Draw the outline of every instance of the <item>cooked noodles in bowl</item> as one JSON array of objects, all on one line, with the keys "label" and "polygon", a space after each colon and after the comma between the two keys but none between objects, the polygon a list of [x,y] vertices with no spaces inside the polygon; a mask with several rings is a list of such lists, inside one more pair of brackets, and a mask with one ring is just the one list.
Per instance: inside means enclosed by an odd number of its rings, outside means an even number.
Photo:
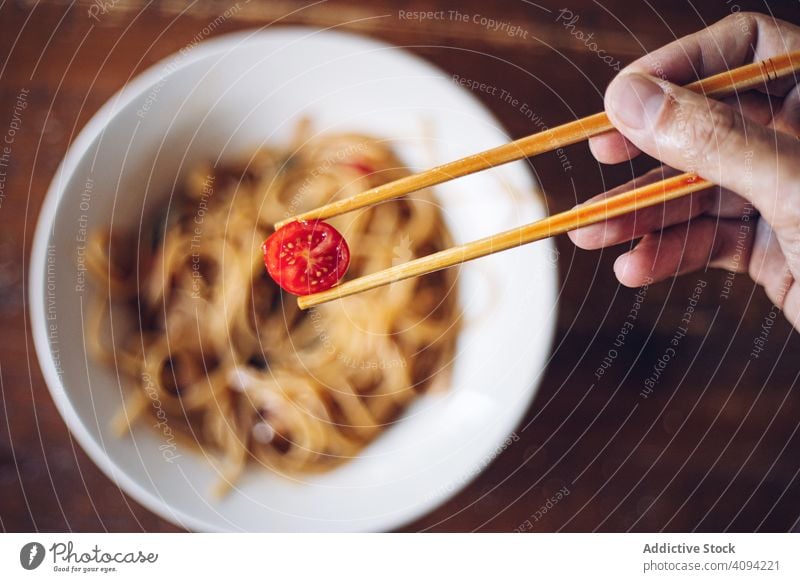
[{"label": "cooked noodles in bowl", "polygon": [[[159,215],[150,218],[138,232],[96,232],[87,251],[87,264],[101,299],[92,303],[86,338],[95,357],[119,371],[128,389],[125,406],[113,421],[121,436],[136,422],[167,426],[176,438],[195,443],[222,462],[220,492],[233,485],[248,463],[256,463],[282,475],[326,471],[352,458],[389,426],[418,394],[430,389],[435,378],[445,378],[454,353],[459,319],[454,273],[447,271],[405,281],[306,311],[298,310],[294,297],[283,292],[266,274],[259,245],[278,220],[409,174],[387,144],[362,134],[333,134],[309,138],[309,128],[303,124],[289,148],[264,148],[234,164],[196,167],[167,199]],[[330,220],[345,237],[353,254],[347,278],[354,278],[453,245],[433,193],[424,192]],[[129,314],[133,331],[121,334],[111,314],[120,311]]]}]

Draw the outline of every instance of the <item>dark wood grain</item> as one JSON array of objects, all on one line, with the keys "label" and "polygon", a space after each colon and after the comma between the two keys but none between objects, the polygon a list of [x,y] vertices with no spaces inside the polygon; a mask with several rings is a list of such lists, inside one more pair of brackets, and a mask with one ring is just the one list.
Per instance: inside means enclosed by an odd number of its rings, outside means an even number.
[{"label": "dark wood grain", "polygon": [[[736,276],[730,298],[720,299],[725,274],[709,270],[650,287],[633,330],[605,375],[595,378],[635,300],[636,291],[619,287],[610,272],[619,249],[579,252],[563,236],[558,242],[561,277],[559,325],[552,358],[536,400],[517,431],[518,439],[454,499],[404,530],[463,531],[508,531],[521,527],[535,531],[686,531],[786,531],[800,518],[800,454],[797,338],[779,315],[760,358],[750,358],[753,341],[773,307],[745,275]],[[72,440],[47,391],[33,351],[24,293],[33,227],[47,187],[69,143],[92,114],[133,75],[182,47],[234,2],[119,1],[95,22],[87,15],[92,3],[7,1],[0,8],[0,125],[6,127],[20,89],[30,91],[21,127],[14,140],[0,212],[0,413],[0,527],[6,531],[176,531],[175,527],[134,503],[100,472]],[[404,46],[451,73],[499,86],[528,103],[544,124],[553,125],[601,110],[603,89],[615,73],[554,18],[564,6],[580,16],[580,27],[623,64],[673,39],[696,30],[740,8],[755,9],[800,23],[797,2],[669,2],[649,3],[625,0],[556,2],[383,0],[366,3],[330,1],[308,7],[298,1],[249,1],[213,31],[213,35],[274,23],[342,27]],[[594,161],[584,143],[568,148],[569,171],[555,155],[540,156],[530,165],[543,186],[550,211],[560,211],[647,168],[652,160],[604,168]],[[677,327],[698,278],[707,282],[690,329],[649,399],[639,394]],[[528,38],[513,38],[468,22],[411,22],[398,18],[398,10],[450,10],[482,15],[521,26]],[[537,129],[529,117],[496,96],[476,93],[516,139]],[[562,486],[570,493],[537,520],[536,512]]]}]

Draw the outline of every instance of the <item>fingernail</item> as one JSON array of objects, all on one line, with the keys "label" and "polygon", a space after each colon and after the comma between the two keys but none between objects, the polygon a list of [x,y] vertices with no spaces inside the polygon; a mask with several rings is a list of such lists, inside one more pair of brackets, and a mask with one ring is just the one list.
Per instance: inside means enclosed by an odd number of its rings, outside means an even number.
[{"label": "fingernail", "polygon": [[630,282],[628,281],[631,256],[635,248],[619,256],[615,261],[613,266],[613,270],[618,280],[624,285],[629,286]]},{"label": "fingernail", "polygon": [[609,106],[618,121],[633,129],[641,130],[654,125],[664,101],[664,93],[661,87],[649,77],[632,73],[619,77],[609,88],[608,102]]}]

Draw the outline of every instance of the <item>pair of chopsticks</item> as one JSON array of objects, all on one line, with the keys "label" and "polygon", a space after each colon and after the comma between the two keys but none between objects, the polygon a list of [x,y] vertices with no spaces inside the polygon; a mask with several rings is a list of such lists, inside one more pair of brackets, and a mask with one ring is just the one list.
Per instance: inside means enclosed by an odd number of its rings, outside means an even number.
[{"label": "pair of chopsticks", "polygon": [[[325,291],[298,298],[298,306],[303,309],[402,280],[434,272],[477,258],[547,238],[641,209],[666,202],[712,186],[710,182],[693,173],[685,173],[592,203],[583,205],[544,219],[475,241],[447,249],[343,283]],[[614,128],[606,114],[601,112],[431,169],[370,189],[352,197],[336,201],[277,223],[276,228],[296,220],[324,219],[369,206],[489,168],[570,145]],[[749,90],[800,70],[800,50],[727,71],[689,84],[687,88],[712,98],[719,98],[736,92]]]}]

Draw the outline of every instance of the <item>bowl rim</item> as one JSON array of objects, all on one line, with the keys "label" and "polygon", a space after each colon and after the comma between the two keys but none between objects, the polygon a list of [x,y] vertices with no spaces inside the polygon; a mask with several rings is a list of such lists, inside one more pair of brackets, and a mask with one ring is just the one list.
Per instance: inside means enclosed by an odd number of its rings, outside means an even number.
[{"label": "bowl rim", "polygon": [[[440,67],[400,46],[373,37],[347,31],[309,26],[281,25],[247,29],[215,36],[197,43],[185,52],[177,51],[158,61],[131,78],[94,113],[72,141],[53,175],[38,215],[30,256],[27,299],[31,316],[31,331],[37,358],[50,394],[68,429],[92,461],[118,488],[154,514],[189,531],[202,532],[228,531],[171,505],[139,484],[100,445],[90,433],[72,403],[67,390],[58,373],[48,339],[44,296],[47,248],[57,216],[57,209],[66,191],[65,187],[81,161],[115,116],[161,81],[179,70],[230,48],[260,37],[277,33],[297,33],[338,37],[368,45],[375,49],[395,49],[405,58],[432,70],[445,73]],[[424,501],[401,516],[391,516],[377,529],[360,531],[383,531],[397,529],[427,514],[456,495],[482,474],[483,469],[452,488],[442,497]],[[547,330],[541,328],[543,345],[547,345],[547,353],[552,355],[559,304],[559,283],[556,269],[551,277],[553,290],[550,310],[552,314]],[[531,387],[503,440],[495,444],[499,446],[520,423],[535,397],[543,376],[543,371],[539,378],[530,378]],[[470,92],[464,90],[463,95],[474,102],[499,128],[503,127],[492,111]],[[532,183],[538,186],[538,182],[529,169],[525,169]],[[540,241],[553,248],[552,240]]]}]

